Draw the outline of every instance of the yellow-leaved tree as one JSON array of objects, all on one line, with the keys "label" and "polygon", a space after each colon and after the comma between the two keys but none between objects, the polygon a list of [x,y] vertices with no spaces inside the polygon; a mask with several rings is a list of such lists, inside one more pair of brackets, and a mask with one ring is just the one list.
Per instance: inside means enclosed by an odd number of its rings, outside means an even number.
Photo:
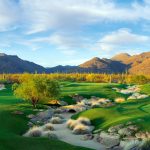
[{"label": "yellow-leaved tree", "polygon": [[15,83],[14,94],[15,95],[18,97],[28,101],[32,104],[34,108],[36,107],[37,103],[47,100],[54,99],[54,98],[58,98],[60,94],[60,87],[58,82],[53,80],[50,80],[46,78],[40,77],[36,77],[32,76],[32,77],[24,82],[23,82],[17,86]]}]

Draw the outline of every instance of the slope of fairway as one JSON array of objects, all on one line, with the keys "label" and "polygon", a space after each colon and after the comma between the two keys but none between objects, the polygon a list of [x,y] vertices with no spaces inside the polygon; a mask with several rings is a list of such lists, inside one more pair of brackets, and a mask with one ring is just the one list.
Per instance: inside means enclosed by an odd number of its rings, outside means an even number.
[{"label": "slope of fairway", "polygon": [[[70,150],[87,149],[85,148],[77,147],[67,144],[66,143],[54,140],[50,140],[45,138],[26,138],[21,136],[27,129],[27,119],[25,116],[30,113],[34,113],[32,111],[32,107],[28,104],[25,103],[21,100],[14,97],[12,92],[11,90],[11,86],[7,86],[7,89],[2,91],[0,91],[0,150],[50,150],[48,149],[55,150]],[[20,110],[24,112],[26,114],[17,116],[18,115],[14,115],[10,112],[12,112],[16,110]]]},{"label": "slope of fairway", "polygon": [[[125,123],[129,121],[135,121],[138,126],[142,129],[140,130],[149,130],[150,132],[150,125],[149,127],[150,121],[150,98],[146,98],[148,99],[130,100],[126,101],[125,103],[119,104],[113,107],[109,108],[96,108],[82,112],[72,117],[76,119],[77,118],[80,116],[88,117],[92,122],[96,129],[103,128],[101,129],[106,129],[111,126],[117,124],[121,123]],[[143,89],[142,92],[149,94],[150,88],[149,90],[150,86],[149,85],[145,85],[141,88]],[[145,92],[146,91],[148,92]]]},{"label": "slope of fairway", "polygon": [[113,84],[103,83],[84,83],[68,82],[63,82],[61,86],[62,88],[62,96],[63,96],[62,100],[66,101],[70,104],[74,103],[73,102],[71,97],[69,97],[69,95],[78,94],[84,96],[86,98],[90,98],[91,96],[95,96],[104,98],[108,98],[112,100],[116,98],[117,97],[123,97],[121,96],[127,97],[122,94],[114,92],[112,89],[113,86],[122,88],[126,86],[124,85],[115,84],[111,83]]}]

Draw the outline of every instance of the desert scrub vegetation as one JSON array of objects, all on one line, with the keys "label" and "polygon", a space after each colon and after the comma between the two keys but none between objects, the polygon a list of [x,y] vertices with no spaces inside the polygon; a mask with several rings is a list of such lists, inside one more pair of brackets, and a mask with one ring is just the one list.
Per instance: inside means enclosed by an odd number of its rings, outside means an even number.
[{"label": "desert scrub vegetation", "polygon": [[66,124],[69,129],[71,129],[73,134],[88,134],[92,132],[93,128],[91,125],[91,123],[89,119],[85,117],[79,117],[77,120],[69,119]]},{"label": "desert scrub vegetation", "polygon": [[74,128],[72,132],[74,134],[87,134],[91,133],[91,128],[90,127],[80,123],[78,123]]},{"label": "desert scrub vegetation", "polygon": [[85,117],[80,117],[76,120],[85,125],[91,125],[91,123],[90,119],[89,119]]},{"label": "desert scrub vegetation", "polygon": [[41,137],[42,135],[42,129],[39,127],[35,126],[31,128],[27,131],[27,133],[23,135],[26,137]]},{"label": "desert scrub vegetation", "polygon": [[120,98],[116,98],[115,101],[117,103],[121,103],[125,102],[125,98],[123,97],[118,97]]},{"label": "desert scrub vegetation", "polygon": [[64,120],[59,117],[52,117],[50,121],[52,124],[62,124]]},{"label": "desert scrub vegetation", "polygon": [[150,75],[134,75],[125,73],[123,74],[106,74],[86,73],[73,73],[67,74],[63,73],[45,74],[31,74],[26,73],[22,74],[0,74],[0,82],[4,82],[3,81],[10,83],[20,83],[26,81],[32,77],[30,76],[41,77],[46,78],[46,79],[62,81],[79,82],[86,82],[103,83],[113,83],[130,84],[141,84],[150,83]]},{"label": "desert scrub vegetation", "polygon": [[44,125],[43,124],[42,129],[45,131],[54,131],[55,130],[53,125],[50,123],[48,123]]}]

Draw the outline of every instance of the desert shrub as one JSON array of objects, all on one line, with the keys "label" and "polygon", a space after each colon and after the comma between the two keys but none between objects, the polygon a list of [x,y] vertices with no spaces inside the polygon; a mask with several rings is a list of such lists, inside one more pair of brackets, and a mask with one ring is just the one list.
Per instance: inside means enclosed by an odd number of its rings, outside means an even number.
[{"label": "desert shrub", "polygon": [[45,137],[50,138],[48,139],[54,140],[58,139],[56,135],[55,134],[50,132],[51,131],[47,131],[43,132],[42,136]]},{"label": "desert shrub", "polygon": [[50,123],[45,124],[42,128],[44,131],[50,130],[51,131],[55,130],[54,129],[53,125]]},{"label": "desert shrub", "polygon": [[117,98],[115,100],[116,103],[121,103],[125,102],[125,98],[121,97]]},{"label": "desert shrub", "polygon": [[89,119],[85,117],[80,117],[76,120],[85,125],[91,125],[91,123]]},{"label": "desert shrub", "polygon": [[64,116],[61,114],[55,114],[52,116],[56,117],[60,117],[58,118],[64,119]]},{"label": "desert shrub", "polygon": [[74,128],[72,132],[74,134],[89,134],[91,131],[90,127],[80,123],[78,123]]},{"label": "desert shrub", "polygon": [[69,119],[66,124],[68,128],[73,129],[74,129],[74,127],[78,124],[77,120]]},{"label": "desert shrub", "polygon": [[52,117],[50,121],[52,124],[59,124],[63,123],[63,120],[59,117]]},{"label": "desert shrub", "polygon": [[24,134],[24,136],[29,137],[38,137],[42,136],[42,131],[40,127],[35,126],[31,128],[26,132],[28,133]]}]

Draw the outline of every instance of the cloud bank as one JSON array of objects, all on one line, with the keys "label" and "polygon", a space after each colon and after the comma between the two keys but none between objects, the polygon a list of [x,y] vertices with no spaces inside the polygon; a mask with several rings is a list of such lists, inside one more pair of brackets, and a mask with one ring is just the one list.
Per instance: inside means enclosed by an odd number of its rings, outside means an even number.
[{"label": "cloud bank", "polygon": [[[150,4],[149,0],[145,0],[141,1],[137,0],[122,4],[115,0],[0,0],[0,33],[5,35],[14,34],[14,38],[7,38],[7,36],[1,36],[0,38],[3,38],[4,43],[0,45],[1,47],[5,47],[5,45],[11,46],[13,43],[27,47],[32,50],[35,51],[42,48],[43,44],[46,44],[55,48],[60,51],[61,54],[72,56],[80,53],[84,49],[88,49],[92,54],[91,50],[93,49],[110,53],[115,50],[126,49],[130,47],[134,48],[143,46],[144,47],[149,47],[150,39],[149,35],[144,33],[138,32],[146,28],[150,23]],[[133,31],[130,27],[135,26],[136,23],[139,29]],[[105,25],[110,27],[110,31],[103,31]],[[138,26],[143,22],[143,27]],[[116,24],[117,28],[113,28],[114,24]],[[103,29],[99,30],[102,25]],[[146,32],[149,29],[145,29]]]}]

